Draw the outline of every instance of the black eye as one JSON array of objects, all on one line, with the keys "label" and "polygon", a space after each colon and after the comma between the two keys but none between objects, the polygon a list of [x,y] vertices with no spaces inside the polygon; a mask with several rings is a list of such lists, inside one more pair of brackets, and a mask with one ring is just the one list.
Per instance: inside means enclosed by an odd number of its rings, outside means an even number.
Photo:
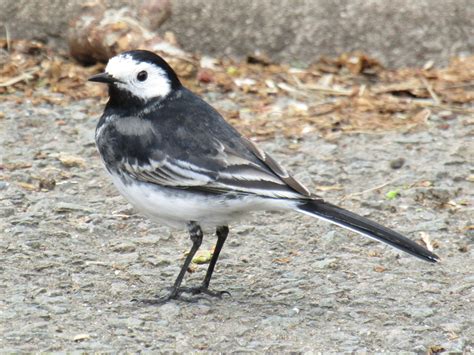
[{"label": "black eye", "polygon": [[144,81],[146,80],[148,75],[146,71],[142,71],[137,74],[137,79],[140,81]]}]

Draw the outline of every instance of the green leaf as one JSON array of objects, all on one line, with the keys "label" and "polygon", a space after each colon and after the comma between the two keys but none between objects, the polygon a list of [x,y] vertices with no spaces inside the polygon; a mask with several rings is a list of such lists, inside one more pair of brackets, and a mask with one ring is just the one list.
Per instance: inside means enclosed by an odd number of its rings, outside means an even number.
[{"label": "green leaf", "polygon": [[204,251],[199,251],[192,260],[193,263],[198,264],[205,264],[210,262],[212,255],[211,251],[203,250]]},{"label": "green leaf", "polygon": [[239,69],[234,66],[229,66],[227,69],[227,73],[230,75],[236,75],[238,71],[238,70]]},{"label": "green leaf", "polygon": [[389,191],[386,193],[386,197],[388,200],[392,200],[396,199],[399,195],[399,190],[397,189],[398,190],[393,190]]}]

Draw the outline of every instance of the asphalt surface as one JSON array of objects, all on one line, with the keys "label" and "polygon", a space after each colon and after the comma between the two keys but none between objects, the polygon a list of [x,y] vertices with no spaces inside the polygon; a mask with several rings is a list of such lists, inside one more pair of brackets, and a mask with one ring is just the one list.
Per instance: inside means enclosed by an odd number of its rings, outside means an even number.
[{"label": "asphalt surface", "polygon": [[[278,137],[261,144],[309,187],[328,200],[394,228],[415,240],[428,237],[443,261],[438,264],[427,263],[332,225],[298,214],[258,213],[233,225],[211,284],[216,289],[228,291],[233,295],[220,300],[203,297],[195,302],[174,301],[162,306],[144,306],[130,301],[164,293],[174,280],[190,244],[185,231],[172,231],[137,214],[115,190],[101,165],[93,140],[95,126],[101,107],[97,101],[79,101],[64,107],[46,104],[34,105],[20,97],[21,103],[2,103],[0,124],[3,135],[3,179],[0,183],[0,346],[4,352],[45,351],[231,351],[346,351],[405,351],[419,353],[443,350],[466,352],[474,351],[474,284],[472,212],[473,194],[472,118],[455,114],[447,121],[440,115],[433,114],[425,127],[416,131],[350,135],[338,134],[323,138],[316,133],[307,134],[297,143]],[[197,285],[204,276],[207,265],[199,265],[186,278],[186,285]],[[215,242],[215,237],[207,234],[202,249],[210,249]],[[393,161],[402,157],[405,163],[395,170]],[[386,192],[399,191],[398,198],[387,199]]]}]

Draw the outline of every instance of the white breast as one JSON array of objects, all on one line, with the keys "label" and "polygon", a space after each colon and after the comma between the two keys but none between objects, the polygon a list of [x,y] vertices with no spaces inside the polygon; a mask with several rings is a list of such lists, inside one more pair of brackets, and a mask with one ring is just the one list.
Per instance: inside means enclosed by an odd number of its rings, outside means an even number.
[{"label": "white breast", "polygon": [[113,182],[122,195],[138,210],[154,221],[176,228],[184,228],[189,221],[195,221],[203,227],[214,227],[228,224],[233,221],[252,211],[263,210],[270,210],[293,209],[295,202],[290,200],[265,198],[250,195],[237,197],[191,192],[184,189],[178,189],[129,180],[125,182],[117,175],[111,174]]}]

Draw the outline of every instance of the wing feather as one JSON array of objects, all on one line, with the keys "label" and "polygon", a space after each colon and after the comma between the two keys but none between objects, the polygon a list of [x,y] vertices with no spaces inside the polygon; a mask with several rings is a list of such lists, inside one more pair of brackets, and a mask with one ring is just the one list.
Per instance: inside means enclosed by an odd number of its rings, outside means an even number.
[{"label": "wing feather", "polygon": [[311,193],[304,185],[299,182],[293,177],[275,160],[269,155],[259,148],[255,143],[248,139],[242,136],[243,143],[267,166],[280,178],[289,186],[293,189],[301,194],[306,197],[312,197]]},{"label": "wing feather", "polygon": [[235,149],[228,148],[221,142],[216,140],[214,143],[218,153],[212,156],[205,157],[212,160],[218,167],[217,171],[204,168],[195,164],[168,156],[161,160],[150,160],[145,164],[123,161],[122,168],[136,179],[160,185],[186,189],[196,189],[208,192],[254,194],[268,197],[285,198],[313,198],[309,191],[272,158],[249,140],[243,138],[243,143],[259,160],[253,161],[237,153]]}]

